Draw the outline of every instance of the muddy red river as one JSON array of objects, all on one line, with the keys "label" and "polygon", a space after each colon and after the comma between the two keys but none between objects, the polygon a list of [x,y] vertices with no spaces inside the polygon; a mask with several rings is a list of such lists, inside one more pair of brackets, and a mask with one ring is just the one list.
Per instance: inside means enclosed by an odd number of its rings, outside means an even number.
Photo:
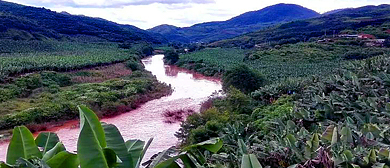
[{"label": "muddy red river", "polygon": [[[201,103],[206,100],[212,93],[221,89],[221,82],[215,78],[211,78],[174,66],[163,65],[163,55],[158,55],[141,60],[147,70],[152,72],[157,78],[160,81],[171,85],[174,91],[171,95],[155,100],[146,103],[137,109],[114,117],[101,119],[102,122],[110,123],[116,125],[122,134],[125,140],[134,139],[140,139],[146,141],[151,137],[155,138],[145,156],[144,161],[151,157],[152,155],[177,144],[177,139],[174,135],[178,130],[180,126],[180,122],[174,123],[166,123],[166,118],[162,115],[168,110],[178,110],[182,109],[187,110],[191,109],[195,111],[199,111]],[[60,139],[64,144],[68,151],[75,151],[79,130],[77,125],[78,121],[70,121],[62,126],[52,128],[48,131],[57,133]],[[0,160],[5,160],[8,143],[0,144]]]}]

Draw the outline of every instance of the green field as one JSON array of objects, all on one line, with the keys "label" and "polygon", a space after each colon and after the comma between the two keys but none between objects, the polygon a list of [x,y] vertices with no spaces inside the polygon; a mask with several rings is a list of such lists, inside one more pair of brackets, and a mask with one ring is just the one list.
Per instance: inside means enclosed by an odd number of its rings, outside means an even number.
[{"label": "green field", "polygon": [[234,48],[210,48],[187,54],[182,55],[177,65],[187,68],[192,69],[210,76],[222,72],[227,69],[231,68],[238,64],[245,64],[267,76],[270,81],[277,81],[286,78],[306,77],[314,75],[326,75],[331,73],[353,60],[371,57],[390,53],[390,49],[382,48],[365,48],[358,46],[347,45],[329,44],[302,43],[281,46],[280,48],[276,48],[257,50],[245,50]]},{"label": "green field", "polygon": [[[93,44],[62,42],[46,42],[42,44],[34,44],[42,42],[32,42],[25,44],[23,42],[20,44],[8,44],[9,46],[5,46],[8,50],[2,50],[0,56],[0,80],[5,78],[10,75],[20,74],[29,72],[46,70],[59,71],[66,71],[108,64],[124,61],[136,56],[127,50],[118,48],[118,45],[109,43],[105,44]],[[30,46],[28,47],[22,47],[24,46]]]},{"label": "green field", "polygon": [[13,41],[0,41],[2,45],[0,57],[0,130],[10,129],[18,125],[38,125],[47,122],[57,122],[77,118],[78,114],[77,105],[84,104],[95,110],[99,116],[113,115],[128,111],[149,100],[161,97],[170,93],[170,88],[164,84],[159,83],[155,77],[143,69],[140,60],[144,48],[148,48],[141,44],[134,45],[129,49],[119,48],[117,43],[81,43],[46,41],[23,41],[19,42]]}]

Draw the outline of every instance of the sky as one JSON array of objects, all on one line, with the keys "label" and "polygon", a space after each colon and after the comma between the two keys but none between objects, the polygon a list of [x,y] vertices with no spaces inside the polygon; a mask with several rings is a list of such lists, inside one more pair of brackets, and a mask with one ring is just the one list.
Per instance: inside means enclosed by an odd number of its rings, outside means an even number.
[{"label": "sky", "polygon": [[83,15],[102,18],[119,23],[133,25],[143,29],[147,29],[162,24],[168,24],[180,27],[186,27],[198,23],[213,21],[221,21],[226,20],[243,13],[250,11],[258,10],[268,6],[280,3],[288,3],[297,4],[321,13],[336,9],[365,6],[369,5],[390,4],[390,0],[5,0],[7,1],[37,7],[44,7],[51,10],[59,12],[65,11],[71,14]]}]

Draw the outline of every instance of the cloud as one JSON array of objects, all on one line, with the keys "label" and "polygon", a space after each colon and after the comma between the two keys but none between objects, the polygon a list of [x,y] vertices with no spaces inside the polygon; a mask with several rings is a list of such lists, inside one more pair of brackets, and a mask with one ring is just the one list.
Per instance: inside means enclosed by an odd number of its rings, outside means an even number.
[{"label": "cloud", "polygon": [[85,8],[119,8],[125,6],[131,6],[148,5],[157,3],[158,4],[176,5],[179,4],[206,4],[215,3],[215,1],[213,0],[96,0],[90,1],[92,0],[17,0],[15,1],[20,2],[22,3],[37,6],[54,7],[62,6],[62,7]]}]

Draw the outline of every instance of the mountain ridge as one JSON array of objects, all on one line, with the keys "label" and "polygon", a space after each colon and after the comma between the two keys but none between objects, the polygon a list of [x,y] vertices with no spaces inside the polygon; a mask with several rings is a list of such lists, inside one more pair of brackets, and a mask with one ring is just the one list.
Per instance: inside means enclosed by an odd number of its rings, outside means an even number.
[{"label": "mountain ridge", "polygon": [[247,12],[237,16],[225,21],[217,21],[200,23],[187,27],[180,28],[175,26],[177,28],[169,27],[163,25],[157,26],[147,30],[156,33],[159,32],[170,41],[186,43],[193,42],[207,42],[219,40],[229,38],[263,28],[277,24],[290,21],[320,16],[320,14],[312,10],[299,5],[291,4],[286,4],[282,3],[280,4],[272,5],[259,10]]},{"label": "mountain ridge", "polygon": [[153,43],[165,43],[168,41],[159,34],[153,33],[143,30],[131,25],[124,25],[120,24],[100,18],[89,17],[80,15],[70,15],[69,13],[61,12],[60,13],[49,10],[50,9],[32,7],[4,1],[0,1],[0,39],[27,40],[42,40],[51,39],[76,41],[81,39],[89,41],[97,41],[120,42],[130,41],[131,42],[143,41]]},{"label": "mountain ridge", "polygon": [[[335,13],[323,15],[319,17],[303,20],[298,20],[278,25],[265,29],[245,34],[240,36],[211,43],[210,46],[229,47],[253,46],[264,43],[273,43],[280,44],[302,42],[309,40],[312,38],[319,38],[324,36],[326,32],[332,32],[336,34],[352,32],[356,34],[363,32],[370,33],[379,38],[388,38],[389,34],[384,31],[390,29],[390,5],[383,5],[373,6],[373,5],[356,8],[344,9]],[[372,32],[365,31],[366,28]]]}]

